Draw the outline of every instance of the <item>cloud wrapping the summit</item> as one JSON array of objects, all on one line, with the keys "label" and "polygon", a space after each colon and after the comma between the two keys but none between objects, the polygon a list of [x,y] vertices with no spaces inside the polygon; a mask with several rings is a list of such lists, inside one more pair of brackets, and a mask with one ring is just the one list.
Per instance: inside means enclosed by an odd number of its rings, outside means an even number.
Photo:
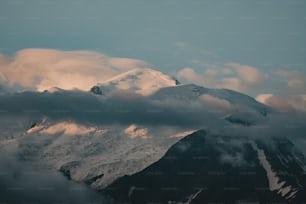
[{"label": "cloud wrapping the summit", "polygon": [[[51,49],[43,49],[33,48],[20,50],[14,57],[10,57],[0,54],[0,94],[22,90],[44,91],[53,87],[58,87],[64,89],[78,89],[87,91],[94,85],[109,79],[114,76],[125,71],[137,68],[146,68],[150,66],[148,63],[140,60],[128,58],[111,57],[99,52],[82,50],[74,51],[66,51]],[[256,96],[259,101],[266,104],[281,110],[305,110],[305,101],[303,96],[306,94],[306,74],[300,71],[294,71],[286,69],[279,69],[269,73],[252,66],[235,63],[227,63],[223,64],[207,64],[202,74],[190,67],[186,67],[178,71],[176,75],[179,79],[188,83],[193,83],[207,87],[218,88],[225,88],[234,90]],[[273,96],[264,98],[263,93],[273,93]]]},{"label": "cloud wrapping the summit", "polygon": [[203,94],[200,98],[206,105],[209,105],[209,108],[214,109],[220,109],[218,110],[223,109],[228,110],[233,109],[232,105],[226,100],[215,97],[207,94]]},{"label": "cloud wrapping the summit", "polygon": [[300,94],[302,95],[283,95],[265,94],[261,94],[256,97],[256,100],[260,102],[265,104],[282,111],[293,111],[295,110],[302,111],[306,112],[306,95]]},{"label": "cloud wrapping the summit", "polygon": [[177,76],[178,78],[188,82],[195,83],[208,87],[217,88],[225,88],[234,90],[246,93],[252,93],[257,91],[263,89],[263,84],[268,83],[269,77],[260,72],[257,68],[251,66],[234,63],[229,63],[222,65],[209,65],[205,68],[203,73],[197,73],[193,68],[187,67],[182,69],[177,72]]},{"label": "cloud wrapping the summit", "polygon": [[282,111],[292,111],[299,110],[306,111],[306,102],[305,98],[306,94],[306,74],[301,71],[284,69],[279,69],[272,71],[274,72],[263,71],[255,67],[233,63],[226,63],[228,64],[216,65],[207,65],[203,72],[201,73],[190,67],[184,68],[178,71],[176,75],[179,79],[188,83],[196,83],[206,87],[231,89],[251,95],[255,96],[258,101]]},{"label": "cloud wrapping the summit", "polygon": [[54,87],[59,87],[63,89],[74,89],[89,90],[94,84],[99,83],[121,72],[135,68],[141,68],[149,66],[146,62],[136,59],[111,57],[101,53],[92,51],[66,51],[47,49],[25,49],[16,53],[16,55],[12,58],[0,55],[0,84],[5,87],[12,88],[16,87],[25,89],[42,91]]}]

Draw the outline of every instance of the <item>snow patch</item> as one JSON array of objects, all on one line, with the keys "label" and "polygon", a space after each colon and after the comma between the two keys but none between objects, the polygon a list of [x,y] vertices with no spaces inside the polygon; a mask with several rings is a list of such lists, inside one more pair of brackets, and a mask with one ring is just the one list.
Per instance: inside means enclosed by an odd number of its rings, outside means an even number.
[{"label": "snow patch", "polygon": [[85,135],[93,132],[96,131],[96,128],[92,127],[88,127],[71,122],[60,122],[40,131],[41,133],[45,134],[54,135],[52,134],[62,133],[66,135]]},{"label": "snow patch", "polygon": [[148,129],[146,128],[140,128],[138,127],[134,124],[131,125],[123,131],[128,135],[129,135],[130,138],[133,139],[137,137],[140,137],[145,139],[148,138]]},{"label": "snow patch", "polygon": [[232,107],[232,106],[227,100],[223,99],[207,94],[204,94],[200,96],[200,98],[203,102],[208,104],[216,108],[220,108],[231,109]]},{"label": "snow patch", "polygon": [[134,69],[120,74],[95,86],[95,90],[97,86],[101,89],[99,92],[103,93],[109,92],[116,89],[127,90],[132,91],[138,94],[145,95],[150,95],[161,88],[166,87],[174,86],[178,84],[177,80],[159,71],[147,68],[137,68],[139,69]]},{"label": "snow patch", "polygon": [[181,132],[174,134],[176,135],[170,136],[173,137],[177,138],[184,137],[191,134],[197,130],[188,130],[186,131]]},{"label": "snow patch", "polygon": [[31,127],[32,128],[30,128],[24,133],[25,135],[40,131],[41,130],[44,128],[44,125],[47,119],[45,118],[44,118],[39,122],[34,122]]},{"label": "snow patch", "polygon": [[185,203],[183,204],[188,204],[192,203],[192,202],[203,190],[204,189],[199,189],[197,192],[189,196],[188,201]]},{"label": "snow patch", "polygon": [[290,185],[286,186],[286,182],[281,180],[273,170],[265,155],[264,150],[258,148],[258,146],[253,142],[252,141],[252,146],[257,153],[257,155],[261,164],[266,172],[269,184],[269,187],[270,191],[275,191],[283,197],[287,199],[288,199],[294,196],[298,191],[291,186]]}]

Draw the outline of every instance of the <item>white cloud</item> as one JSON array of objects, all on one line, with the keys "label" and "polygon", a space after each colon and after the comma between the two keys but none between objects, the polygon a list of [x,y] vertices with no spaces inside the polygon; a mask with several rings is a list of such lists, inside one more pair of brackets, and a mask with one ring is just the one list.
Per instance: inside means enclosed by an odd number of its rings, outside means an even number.
[{"label": "white cloud", "polygon": [[140,137],[145,139],[148,138],[148,129],[146,128],[139,128],[137,125],[133,124],[131,125],[124,130],[125,134],[126,134],[132,139],[137,138],[135,137]]},{"label": "white cloud", "polygon": [[135,69],[137,67],[145,67],[149,65],[146,62],[135,59],[127,58],[120,58],[116,57],[114,58],[110,58],[109,61],[111,66],[115,69],[119,69],[119,71],[126,69],[126,70]]},{"label": "white cloud", "polygon": [[261,94],[256,97],[256,100],[260,102],[268,105],[282,111],[291,111],[293,110],[306,111],[306,95],[300,94],[302,95],[281,95],[265,94]]},{"label": "white cloud", "polygon": [[86,135],[97,130],[93,127],[86,127],[82,125],[71,122],[61,122],[51,126],[46,129],[42,130],[41,133],[45,134],[49,134],[54,135],[52,134],[62,133],[66,135]]},{"label": "white cloud", "polygon": [[205,83],[203,78],[198,75],[192,68],[187,67],[182,69],[177,73],[177,77],[180,78],[186,79],[188,81],[194,83],[202,84]]},{"label": "white cloud", "polygon": [[290,70],[280,69],[275,71],[273,77],[269,77],[273,80],[272,84],[278,91],[273,94],[260,94],[256,97],[259,101],[275,108],[282,111],[301,111],[306,112],[306,76],[305,72],[303,72],[296,70]]},{"label": "white cloud", "polygon": [[233,71],[229,68],[223,68],[222,71],[222,73],[227,75],[232,74],[233,74]]},{"label": "white cloud", "polygon": [[204,103],[209,105],[215,108],[220,109],[220,108],[223,109],[228,109],[232,108],[232,105],[227,101],[223,99],[218,98],[207,94],[204,94],[200,96],[200,98]]},{"label": "white cloud", "polygon": [[[296,98],[289,103],[293,104],[293,101],[300,101],[300,95],[306,94],[306,74],[303,72],[295,70],[286,70],[280,69],[270,72],[247,65],[242,65],[235,63],[227,63],[225,64],[206,64],[203,72],[200,72],[190,67],[183,68],[177,72],[177,78],[188,83],[194,83],[211,88],[225,88],[230,89],[252,95],[257,95],[268,92],[277,94],[278,95],[294,95]],[[298,102],[295,106],[300,106]]]},{"label": "white cloud", "polygon": [[262,103],[266,103],[269,98],[274,96],[272,95],[274,94],[259,94],[258,96],[257,94],[256,100]]},{"label": "white cloud", "polygon": [[20,86],[29,89],[41,91],[56,86],[65,89],[71,89],[75,88],[83,90],[89,90],[94,84],[99,83],[119,73],[134,68],[145,67],[148,65],[141,60],[125,58],[113,58],[98,52],[90,51],[66,51],[47,49],[25,49],[16,53],[13,59],[0,54],[0,83],[8,87]]},{"label": "white cloud", "polygon": [[189,82],[194,83],[208,87],[217,88],[225,88],[232,89],[237,91],[250,93],[251,92],[255,92],[263,88],[263,84],[268,82],[268,77],[260,72],[257,68],[250,66],[246,65],[242,65],[235,63],[227,63],[229,64],[217,65],[207,65],[203,73],[198,73],[193,69],[189,67],[184,68],[178,71],[177,76],[181,80]]},{"label": "white cloud", "polygon": [[219,85],[217,85],[217,88],[225,88],[234,90],[239,91],[247,91],[245,86],[243,86],[242,82],[238,79],[240,78],[234,77],[230,77],[226,78],[221,78],[220,81]]},{"label": "white cloud", "polygon": [[239,78],[247,83],[254,84],[260,83],[260,82],[264,81],[265,78],[263,74],[259,72],[260,71],[256,68],[251,66],[237,64],[235,63],[226,64],[235,69],[236,72]]},{"label": "white cloud", "polygon": [[281,69],[283,70],[277,70],[276,73],[278,76],[285,80],[283,87],[284,88],[289,92],[293,92],[300,93],[298,92],[306,93],[306,74],[304,73],[298,72],[300,71],[285,70]]}]

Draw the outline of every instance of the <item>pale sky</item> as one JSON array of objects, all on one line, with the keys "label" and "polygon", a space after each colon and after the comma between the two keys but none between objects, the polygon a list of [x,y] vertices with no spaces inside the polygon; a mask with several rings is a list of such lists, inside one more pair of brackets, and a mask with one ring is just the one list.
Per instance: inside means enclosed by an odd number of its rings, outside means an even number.
[{"label": "pale sky", "polygon": [[[291,93],[298,94],[305,94],[306,66],[306,0],[236,0],[232,1],[224,0],[156,0],[152,1],[142,0],[31,0],[0,0],[0,52],[8,58],[13,58],[18,51],[30,48],[38,48],[75,51],[94,51],[111,57],[128,58],[144,61],[154,68],[179,77],[180,81],[193,82],[205,86],[217,88],[230,88],[255,96],[262,94],[278,93],[283,94]],[[246,73],[244,67],[249,67],[250,72]]]}]

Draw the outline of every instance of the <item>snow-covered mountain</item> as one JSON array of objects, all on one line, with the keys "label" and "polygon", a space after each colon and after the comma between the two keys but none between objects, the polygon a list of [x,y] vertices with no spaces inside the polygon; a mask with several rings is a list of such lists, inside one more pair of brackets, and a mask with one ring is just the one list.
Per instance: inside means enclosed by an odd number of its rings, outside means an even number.
[{"label": "snow-covered mountain", "polygon": [[263,104],[258,102],[253,98],[245,94],[239,93],[239,92],[227,89],[214,89],[202,87],[194,84],[181,84],[181,85],[170,87],[161,88],[156,92],[152,95],[150,97],[155,100],[174,100],[189,103],[196,100],[200,100],[207,103],[212,105],[212,109],[214,105],[214,107],[219,109],[224,108],[230,109],[232,105],[238,108],[243,111],[256,112],[260,113],[261,115],[265,116],[273,109]]},{"label": "snow-covered mountain", "polygon": [[[286,140],[289,150],[272,140],[278,136],[277,128],[278,124],[291,126],[291,123],[278,122],[278,114],[271,108],[242,93],[225,89],[212,89],[190,84],[180,84],[172,77],[151,69],[136,69],[123,73],[91,88],[91,92],[71,91],[54,88],[41,93],[24,92],[1,98],[0,103],[0,132],[0,148],[5,151],[15,150],[19,159],[37,163],[61,172],[69,179],[87,184],[95,189],[111,191],[117,185],[119,190],[109,194],[116,199],[138,203],[151,201],[137,194],[153,181],[154,189],[146,192],[157,197],[188,203],[203,196],[203,186],[220,183],[219,189],[227,187],[220,184],[235,184],[234,181],[241,180],[241,175],[234,174],[233,183],[215,177],[211,174],[199,177],[195,174],[190,173],[193,169],[219,172],[227,168],[234,172],[241,171],[250,172],[254,170],[259,175],[258,180],[253,178],[242,183],[239,188],[247,187],[246,193],[250,193],[252,185],[275,190],[273,194],[260,192],[248,194],[252,198],[257,195],[287,201],[302,193],[299,183],[293,181],[295,175],[299,182],[305,182],[301,175],[304,158],[298,154],[293,153],[296,147]],[[278,148],[270,152],[264,141],[255,139],[257,131]],[[204,129],[213,133],[205,134],[201,131],[178,142],[181,138],[200,129]],[[239,193],[224,193],[231,199],[239,198]],[[167,177],[161,180],[154,177],[168,171]],[[189,183],[179,175],[189,175],[193,176]],[[184,192],[178,191],[167,184],[178,185]],[[199,157],[202,163],[195,163],[193,157]],[[157,165],[158,171],[146,172]],[[275,162],[269,159],[270,156],[279,158]],[[179,172],[170,169],[172,165],[178,168]],[[208,154],[213,160],[203,160]],[[175,151],[180,148],[184,150],[182,154]],[[281,174],[285,171],[291,176],[287,177]],[[201,188],[195,191],[189,189],[196,188],[204,184]],[[133,187],[135,182],[144,186]],[[251,161],[242,167],[244,160]],[[143,177],[143,174],[153,175],[153,177]],[[265,125],[275,129],[273,133]],[[116,95],[116,90],[125,93]],[[187,182],[187,186],[181,187],[183,182]],[[213,144],[207,145],[206,138]],[[164,188],[161,192],[154,188]],[[296,128],[289,133],[295,134]],[[200,149],[196,153],[191,149]],[[231,144],[242,144],[238,147]],[[218,161],[221,152],[223,157]],[[138,182],[143,178],[144,183]]]},{"label": "snow-covered mountain", "polygon": [[231,123],[235,123],[239,125],[244,125],[248,126],[253,125],[259,123],[263,123],[267,118],[270,113],[274,112],[272,108],[260,103],[253,98],[247,95],[234,91],[226,89],[214,89],[202,87],[194,84],[183,84],[172,87],[168,87],[162,88],[157,91],[153,94],[149,96],[153,101],[162,101],[162,103],[175,104],[180,103],[183,111],[185,106],[199,106],[201,110],[204,110],[208,113],[213,113],[220,116],[223,119]]},{"label": "snow-covered mountain", "polygon": [[127,90],[140,94],[145,95],[149,95],[153,93],[159,89],[164,87],[174,86],[180,83],[172,77],[165,74],[159,71],[148,68],[137,68],[139,69],[134,69],[120,74],[110,79],[98,84],[91,88],[91,92],[98,94],[105,94],[111,91],[116,89]]},{"label": "snow-covered mountain", "polygon": [[[47,118],[43,118],[42,120],[29,123],[25,121],[19,124],[19,130],[12,124],[6,129],[2,128],[3,133],[0,142],[0,148],[9,150],[17,148],[17,154],[19,159],[29,161],[39,161],[43,165],[62,172],[66,176],[70,179],[87,183],[97,190],[107,186],[119,177],[136,173],[157,160],[166,152],[170,145],[181,138],[175,136],[181,133],[179,130],[172,129],[163,133],[164,129],[162,127],[153,129],[134,124],[128,126],[115,124],[109,125],[102,124],[98,126],[77,123],[72,121],[65,121],[57,122]],[[15,127],[14,131],[7,129]],[[8,136],[11,134],[15,136]]]},{"label": "snow-covered mountain", "polygon": [[273,138],[268,145],[247,136],[242,137],[214,134],[212,134],[204,130],[200,130],[182,139],[170,148],[164,156],[157,162],[151,165],[142,171],[130,176],[125,176],[119,179],[105,189],[104,191],[119,201],[131,203],[235,203],[269,203],[273,202],[284,203],[301,203],[306,200],[306,178],[305,174],[306,166],[306,161],[304,156],[294,148],[294,146],[287,138]]}]

